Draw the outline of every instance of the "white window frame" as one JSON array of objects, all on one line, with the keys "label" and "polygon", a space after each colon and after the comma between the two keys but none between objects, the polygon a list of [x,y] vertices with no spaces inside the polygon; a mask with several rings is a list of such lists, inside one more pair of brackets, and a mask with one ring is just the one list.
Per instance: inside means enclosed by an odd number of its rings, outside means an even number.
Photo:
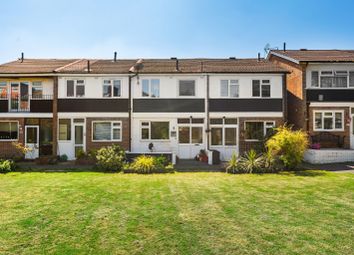
[{"label": "white window frame", "polygon": [[[344,131],[344,124],[345,126],[344,119],[344,110],[313,110],[313,130],[316,131],[334,132],[339,131]],[[324,113],[330,113],[332,114],[333,128],[331,129],[324,129]],[[341,113],[342,115],[341,122],[342,120],[342,128],[335,128],[335,113]],[[316,127],[316,113],[321,113],[321,124],[322,128],[321,129],[317,128]]]},{"label": "white window frame", "polygon": [[[252,79],[251,88],[251,97],[254,98],[271,98],[272,96],[272,92],[271,94],[272,90],[272,82],[270,78],[267,78],[263,79]],[[260,83],[260,95],[258,96],[253,96],[253,81],[259,81]],[[269,90],[270,94],[269,96],[263,96],[263,91],[262,87],[265,86],[269,86],[270,92]],[[269,81],[269,83],[265,83],[262,81]]]},{"label": "white window frame", "polygon": [[[309,88],[324,89],[341,89],[354,88],[354,84],[353,86],[350,86],[350,73],[353,72],[354,72],[354,70],[344,69],[340,69],[332,70],[324,69],[322,70],[311,70],[309,75],[310,79],[309,84]],[[342,72],[343,71],[348,73],[346,74],[347,80],[347,86],[345,87],[334,87],[333,84],[333,82],[331,87],[322,87],[321,78],[322,77],[336,77],[336,73],[338,72]],[[318,87],[312,86],[312,72],[318,72]],[[324,72],[331,72],[331,74],[321,74]]]},{"label": "white window frame", "polygon": [[[66,89],[66,95],[65,93],[66,98],[85,98],[86,96],[86,83],[85,79],[80,79],[74,78],[76,79],[66,79],[65,87]],[[68,96],[67,86],[67,82],[70,81],[74,81],[74,95],[72,96]],[[80,84],[78,85],[81,86],[83,85],[84,87],[85,92],[83,96],[77,96],[77,93],[76,93],[78,84],[77,83],[79,81],[83,81],[83,84]]]},{"label": "white window frame", "polygon": [[[221,124],[211,124],[210,122],[210,147],[226,147],[226,148],[239,146],[239,131],[238,127],[239,119],[237,118],[226,118],[227,119],[237,119],[237,124],[226,124],[225,122],[225,118],[212,118],[210,119],[221,119],[223,120]],[[225,142],[225,129],[227,128],[235,128],[236,130],[236,144],[234,145],[226,145]],[[213,145],[212,142],[212,134],[211,129],[214,128],[221,128],[222,130],[222,144],[220,145]]]},{"label": "white window frame", "polygon": [[[118,98],[122,97],[122,79],[113,79],[107,78],[109,79],[103,79],[102,82],[102,98]],[[106,96],[104,96],[104,89],[103,89],[105,85],[105,81],[109,81],[111,82],[110,87],[111,85],[111,95],[110,97]],[[114,82],[116,81],[120,81],[120,87],[119,96],[114,96]]]},{"label": "white window frame", "polygon": [[[170,121],[160,120],[153,121],[147,120],[144,120],[140,121],[140,126],[139,133],[140,141],[154,141],[165,142],[169,142],[171,138],[170,131]],[[151,136],[151,123],[153,122],[168,122],[169,126],[168,137],[168,139],[152,139]],[[148,137],[147,139],[143,139],[142,136],[142,129],[148,129]],[[148,126],[143,126],[143,123],[148,123]]]},{"label": "white window frame", "polygon": [[[178,79],[177,82],[177,96],[181,98],[190,98],[197,97],[197,80],[192,78],[189,79],[187,78],[183,79]],[[194,81],[194,95],[180,95],[180,82],[183,81]]]},{"label": "white window frame", "polygon": [[7,120],[1,120],[0,122],[3,123],[13,123],[11,122],[17,123],[17,138],[15,139],[0,139],[0,142],[16,141],[20,140],[19,139],[19,130],[20,128],[19,121]]},{"label": "white window frame", "polygon": [[[57,136],[58,142],[65,143],[71,142],[73,138],[72,136],[73,128],[74,124],[72,119],[70,118],[60,117],[62,118],[58,118],[58,123]],[[60,139],[60,120],[70,120],[70,139],[64,139],[66,140]]]},{"label": "white window frame", "polygon": [[[106,120],[108,121],[102,120],[98,120],[100,121],[92,121],[91,126],[91,141],[94,142],[121,142],[122,140],[122,121],[118,121]],[[108,140],[94,140],[94,124],[96,123],[110,123],[111,127],[110,138],[112,139]],[[120,138],[118,139],[113,139],[113,133],[114,129],[119,129],[120,131]],[[119,124],[119,127],[114,127],[114,124]]]},{"label": "white window frame", "polygon": [[[4,87],[6,91],[6,95],[5,97],[1,97],[1,93],[0,95],[0,101],[1,99],[5,100],[8,99],[9,95],[9,89],[7,81],[0,81],[0,87]],[[0,91],[1,92],[1,89]]]},{"label": "white window frame", "polygon": [[[140,84],[140,97],[145,98],[160,98],[161,92],[161,80],[158,78],[142,78],[140,82],[141,86]],[[157,96],[152,96],[152,80],[158,80],[158,87],[159,95]],[[148,81],[148,93],[150,93],[146,96],[143,95],[143,81],[146,80]]]},{"label": "white window frame", "polygon": [[41,88],[42,94],[42,96],[34,99],[39,99],[43,98],[44,94],[43,92],[44,92],[43,82],[41,81],[33,81],[31,85],[32,85],[31,88],[31,96],[33,99],[33,88]]},{"label": "white window frame", "polygon": [[[239,80],[237,79],[221,79],[220,82],[220,88],[219,93],[220,91],[220,97],[225,98],[239,98],[240,96],[240,87]],[[222,95],[221,91],[222,81],[226,81],[227,83],[227,95],[225,96]],[[232,96],[231,95],[231,86],[235,86],[237,87],[238,95],[236,97]],[[231,84],[232,81],[236,83]]]},{"label": "white window frame", "polygon": [[[269,120],[261,120],[263,121],[257,120],[246,120],[248,121],[244,121],[244,131],[246,131],[246,123],[250,123],[259,122],[263,123],[263,137],[265,137],[267,133],[268,132],[266,132],[268,128],[275,128],[275,121]],[[248,142],[258,142],[262,140],[256,139],[246,139],[245,137],[245,141]],[[273,123],[269,125],[268,123]]]}]

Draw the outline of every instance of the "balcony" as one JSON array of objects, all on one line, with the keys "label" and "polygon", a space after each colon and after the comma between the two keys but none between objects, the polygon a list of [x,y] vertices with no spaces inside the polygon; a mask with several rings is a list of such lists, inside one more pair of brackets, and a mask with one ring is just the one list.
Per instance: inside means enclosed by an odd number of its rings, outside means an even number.
[{"label": "balcony", "polygon": [[31,96],[33,95],[25,96],[17,96],[11,95],[13,96],[2,96],[0,99],[0,112],[4,113],[5,112],[20,112],[43,113],[48,113],[52,112],[53,99],[53,95],[49,95]]}]

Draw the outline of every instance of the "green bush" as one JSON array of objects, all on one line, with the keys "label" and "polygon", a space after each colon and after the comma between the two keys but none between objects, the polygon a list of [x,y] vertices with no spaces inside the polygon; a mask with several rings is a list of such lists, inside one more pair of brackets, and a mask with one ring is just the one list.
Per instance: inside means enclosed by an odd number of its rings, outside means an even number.
[{"label": "green bush", "polygon": [[227,164],[226,168],[226,172],[231,173],[236,173],[241,171],[242,167],[236,154],[237,153],[233,153],[230,159]]},{"label": "green bush", "polygon": [[281,161],[285,168],[291,170],[295,169],[298,165],[302,162],[303,156],[309,145],[308,136],[304,131],[299,130],[295,131],[288,127],[284,125],[276,129],[276,133],[266,142],[266,147],[270,156]]},{"label": "green bush", "polygon": [[96,159],[97,161],[96,166],[105,171],[120,171],[122,170],[125,158],[125,152],[120,146],[116,145],[110,145],[112,146],[103,147],[96,152]]},{"label": "green bush", "polygon": [[62,154],[61,156],[60,154],[59,161],[62,162],[66,162],[68,160],[68,156],[66,154]]},{"label": "green bush", "polygon": [[264,170],[264,158],[262,154],[258,154],[255,150],[251,149],[251,150],[245,153],[244,157],[241,157],[240,162],[243,171],[249,173],[260,172],[264,172],[267,170]]},{"label": "green bush", "polygon": [[16,167],[14,161],[10,160],[0,160],[0,173],[7,173],[15,170]]},{"label": "green bush", "polygon": [[166,157],[162,156],[152,156],[143,155],[136,157],[133,162],[129,165],[124,167],[131,170],[132,170],[137,173],[145,174],[152,173],[158,171],[164,171],[169,172],[173,171],[174,168],[172,163],[168,163]]}]

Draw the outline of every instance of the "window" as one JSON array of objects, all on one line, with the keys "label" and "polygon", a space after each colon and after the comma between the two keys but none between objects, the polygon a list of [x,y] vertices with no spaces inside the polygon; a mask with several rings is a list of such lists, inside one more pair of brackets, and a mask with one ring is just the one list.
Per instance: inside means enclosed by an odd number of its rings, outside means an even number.
[{"label": "window", "polygon": [[195,80],[180,80],[179,83],[179,96],[195,96]]},{"label": "window", "polygon": [[67,141],[71,140],[71,120],[69,119],[59,119],[59,140],[63,141]]},{"label": "window", "polygon": [[252,97],[270,97],[271,95],[271,91],[270,80],[253,80],[252,83]]},{"label": "window", "polygon": [[18,138],[18,122],[0,122],[0,141],[3,140],[17,140]]},{"label": "window", "polygon": [[344,115],[342,111],[314,111],[314,130],[317,131],[321,131],[325,130],[326,131],[330,131],[343,130],[343,124],[344,120],[343,119]]},{"label": "window", "polygon": [[92,140],[95,141],[121,141],[121,135],[122,131],[121,130],[121,126],[122,126],[120,121],[94,121],[92,125],[93,125],[92,132],[93,132],[92,136]]},{"label": "window", "polygon": [[43,94],[43,91],[42,82],[38,81],[40,82],[33,82],[32,85],[32,98],[42,98]]},{"label": "window", "polygon": [[7,98],[7,83],[5,82],[0,82],[0,99],[3,98]]},{"label": "window", "polygon": [[67,97],[84,97],[85,95],[85,84],[84,80],[67,80]]},{"label": "window", "polygon": [[121,80],[104,80],[103,85],[103,97],[120,97],[121,95]]},{"label": "window", "polygon": [[160,96],[160,80],[158,79],[143,79],[142,82],[142,97],[151,97],[155,98]]},{"label": "window", "polygon": [[221,97],[239,97],[239,85],[238,80],[221,80],[220,85],[220,93]]},{"label": "window", "polygon": [[264,137],[271,134],[274,128],[275,124],[273,121],[265,122],[257,121],[251,122],[253,121],[248,121],[246,122],[245,123],[245,140],[250,140],[259,141],[264,139]]},{"label": "window", "polygon": [[237,123],[238,123],[236,118],[212,118],[214,119],[210,119],[211,129],[211,145],[214,146],[236,146],[237,144]]},{"label": "window", "polygon": [[169,138],[169,122],[150,121],[152,122],[142,122],[141,125],[141,139],[144,140],[168,140]]},{"label": "window", "polygon": [[354,71],[340,70],[332,71],[334,70],[326,70],[324,71],[312,71],[311,74],[311,87],[332,88],[341,88],[354,87]]}]

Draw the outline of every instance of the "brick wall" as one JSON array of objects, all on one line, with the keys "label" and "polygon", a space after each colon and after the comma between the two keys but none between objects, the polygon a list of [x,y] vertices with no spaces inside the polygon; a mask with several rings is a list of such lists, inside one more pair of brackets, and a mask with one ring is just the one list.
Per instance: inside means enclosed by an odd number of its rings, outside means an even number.
[{"label": "brick wall", "polygon": [[344,127],[344,131],[330,131],[330,134],[337,135],[341,137],[344,137],[344,148],[349,149],[350,147],[350,108],[348,107],[310,107],[309,110],[309,129],[308,131],[310,136],[318,134],[324,131],[314,131],[314,125],[313,127],[314,119],[314,110],[343,110],[344,112],[344,124],[343,122]]},{"label": "brick wall", "polygon": [[[18,151],[12,144],[14,142],[16,142],[17,141],[0,141],[0,157],[3,158],[11,158],[15,156],[21,156],[21,155]],[[0,118],[0,121],[18,121],[19,123],[19,138],[17,142],[18,142],[24,144],[24,135],[25,137],[24,131],[25,133],[24,124],[24,118]]]},{"label": "brick wall", "polygon": [[239,150],[240,156],[251,149],[254,149],[258,151],[262,151],[264,147],[262,142],[250,141],[245,141],[245,124],[243,124],[247,121],[274,121],[276,127],[282,125],[284,122],[283,118],[276,118],[268,117],[270,118],[264,117],[256,117],[258,118],[252,117],[245,117],[239,119],[239,128],[240,132],[239,137]]},{"label": "brick wall", "polygon": [[287,88],[287,123],[294,125],[295,128],[300,129],[307,130],[307,117],[306,94],[306,89],[305,91],[306,83],[306,66],[297,64],[273,55],[271,55],[270,60],[271,61],[286,69],[290,72],[287,76],[286,80]]},{"label": "brick wall", "polygon": [[[88,151],[94,149],[98,149],[102,147],[111,145],[112,144],[117,144],[121,146],[125,149],[128,150],[129,146],[129,119],[127,118],[87,118],[86,121],[86,150]],[[121,121],[122,123],[122,141],[120,142],[93,142],[92,139],[92,121]]]}]

